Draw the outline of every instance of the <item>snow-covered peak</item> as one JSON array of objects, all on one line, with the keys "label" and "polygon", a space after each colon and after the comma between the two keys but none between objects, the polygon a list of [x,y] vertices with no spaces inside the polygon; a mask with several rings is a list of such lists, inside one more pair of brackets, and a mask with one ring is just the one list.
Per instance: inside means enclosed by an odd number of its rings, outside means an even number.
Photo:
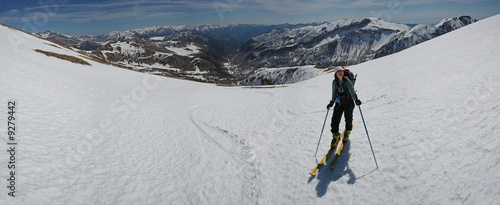
[{"label": "snow-covered peak", "polygon": [[68,39],[71,38],[75,38],[72,36],[68,35],[60,34],[47,30],[47,31],[40,33],[36,34],[45,39],[54,38],[64,38]]},{"label": "snow-covered peak", "polygon": [[436,29],[434,26],[423,24],[418,24],[410,29],[409,31],[405,33],[404,37],[406,38],[414,36],[425,36],[429,39],[432,38],[432,34],[434,33]]},{"label": "snow-covered peak", "polygon": [[50,37],[50,36],[56,34],[52,32],[47,30],[47,31],[39,33],[38,35],[41,37],[46,39]]},{"label": "snow-covered peak", "polygon": [[343,19],[336,21],[317,26],[316,29],[318,31],[325,31],[327,32],[344,27],[345,28],[350,28],[370,30],[374,30],[382,28],[384,29],[404,31],[409,29],[410,27],[404,24],[394,23],[387,22],[379,18],[367,17],[369,18],[355,19]]},{"label": "snow-covered peak", "polygon": [[444,19],[435,25],[436,29],[437,27],[441,27],[447,25],[451,26],[455,28],[459,28],[472,23],[477,22],[477,19],[475,19],[469,16],[459,16],[461,17],[456,17]]},{"label": "snow-covered peak", "polygon": [[465,26],[478,21],[478,20],[473,18],[469,16],[459,16],[461,17],[457,17],[446,19],[444,19],[434,26],[437,28],[436,32],[439,36],[440,35],[448,32]]}]

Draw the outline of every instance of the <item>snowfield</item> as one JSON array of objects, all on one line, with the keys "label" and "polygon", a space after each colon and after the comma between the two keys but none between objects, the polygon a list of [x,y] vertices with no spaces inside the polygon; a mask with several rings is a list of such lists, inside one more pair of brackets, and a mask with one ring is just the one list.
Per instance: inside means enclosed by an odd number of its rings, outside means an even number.
[{"label": "snowfield", "polygon": [[[163,47],[165,48],[172,51],[178,55],[185,56],[191,56],[198,53],[201,48],[194,44],[195,43],[191,43],[185,47],[166,46]],[[175,41],[167,41],[170,43],[175,43]]]},{"label": "snowfield", "polygon": [[304,66],[287,67],[273,68],[262,68],[255,71],[255,73],[249,76],[244,80],[240,82],[240,85],[277,85],[290,84],[299,82],[322,75],[326,74],[326,69],[319,69],[312,65],[308,65]]},{"label": "snowfield", "polygon": [[[73,51],[0,25],[0,46],[0,97],[1,150],[9,150],[7,134],[8,101],[16,101],[16,170],[8,170],[9,152],[0,152],[0,178],[4,180],[0,190],[0,204],[496,204],[500,203],[500,94],[500,40],[500,15],[496,15],[395,54],[350,67],[358,76],[356,88],[377,160],[380,167],[376,168],[358,108],[354,112],[354,130],[333,172],[324,166],[315,178],[308,174],[317,163],[314,154],[330,97],[333,74],[322,75],[303,82],[277,87],[225,87],[161,77],[113,67],[88,60]],[[82,58],[93,65],[85,66],[37,53],[34,48]],[[331,138],[329,131],[330,111],[318,154],[318,159],[327,151]],[[7,195],[10,171],[15,171],[15,198]]]}]

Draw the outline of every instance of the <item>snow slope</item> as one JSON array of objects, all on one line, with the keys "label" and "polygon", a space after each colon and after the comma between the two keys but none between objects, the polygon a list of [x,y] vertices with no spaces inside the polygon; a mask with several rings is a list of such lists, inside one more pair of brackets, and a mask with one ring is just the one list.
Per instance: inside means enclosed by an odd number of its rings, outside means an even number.
[{"label": "snow slope", "polygon": [[296,83],[302,81],[319,76],[325,74],[325,69],[319,69],[312,65],[308,65],[306,66],[285,67],[277,68],[263,68],[256,70],[254,74],[251,75],[239,83],[241,85],[279,85]]},{"label": "snow slope", "polygon": [[[223,87],[149,75],[91,62],[92,66],[75,64],[34,52],[38,49],[79,57],[77,53],[52,46],[47,42],[0,25],[0,46],[0,85],[2,134],[7,132],[7,101],[16,100],[16,128],[18,147],[16,154],[16,198],[7,197],[8,152],[0,152],[0,178],[5,179],[1,191],[0,204],[498,204],[500,196],[500,142],[499,133],[500,97],[496,91],[500,88],[500,52],[499,31],[500,14],[433,39],[398,53],[351,67],[358,75],[356,87],[380,169],[376,169],[358,109],[354,112],[354,129],[335,170],[322,169],[315,179],[308,176],[316,161],[313,156],[326,112],[325,107],[330,98],[332,73],[285,87],[255,89],[246,87]],[[330,135],[326,126],[319,153],[325,153],[329,145]],[[5,135],[1,135],[1,149],[8,149]]]}]

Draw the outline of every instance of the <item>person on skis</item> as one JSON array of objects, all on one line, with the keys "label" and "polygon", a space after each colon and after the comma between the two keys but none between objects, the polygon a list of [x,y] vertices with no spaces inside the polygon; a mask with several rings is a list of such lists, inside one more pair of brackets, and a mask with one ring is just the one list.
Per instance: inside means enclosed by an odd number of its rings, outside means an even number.
[{"label": "person on skis", "polygon": [[352,129],[353,112],[354,108],[354,103],[359,106],[361,102],[358,98],[353,86],[353,84],[344,74],[344,69],[338,65],[334,70],[335,74],[335,78],[332,83],[332,99],[327,106],[327,110],[334,106],[334,110],[332,118],[331,129],[332,134],[333,132],[333,138],[331,144],[333,148],[336,144],[340,137],[339,126],[341,119],[343,113],[346,122],[343,143],[347,142]]}]

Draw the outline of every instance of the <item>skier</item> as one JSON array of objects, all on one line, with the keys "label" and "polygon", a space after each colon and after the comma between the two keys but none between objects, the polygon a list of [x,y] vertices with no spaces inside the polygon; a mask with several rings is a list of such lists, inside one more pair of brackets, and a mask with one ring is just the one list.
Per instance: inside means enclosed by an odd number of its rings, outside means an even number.
[{"label": "skier", "polygon": [[332,99],[328,105],[327,104],[327,109],[329,109],[335,104],[333,116],[332,115],[331,131],[333,135],[331,146],[334,147],[339,139],[340,135],[339,130],[339,126],[342,115],[344,112],[345,123],[346,121],[343,143],[347,142],[352,129],[353,111],[354,107],[354,103],[359,106],[361,102],[358,98],[356,92],[354,91],[353,84],[348,78],[344,76],[344,69],[338,65],[334,70],[335,74],[335,78],[332,83]]}]

